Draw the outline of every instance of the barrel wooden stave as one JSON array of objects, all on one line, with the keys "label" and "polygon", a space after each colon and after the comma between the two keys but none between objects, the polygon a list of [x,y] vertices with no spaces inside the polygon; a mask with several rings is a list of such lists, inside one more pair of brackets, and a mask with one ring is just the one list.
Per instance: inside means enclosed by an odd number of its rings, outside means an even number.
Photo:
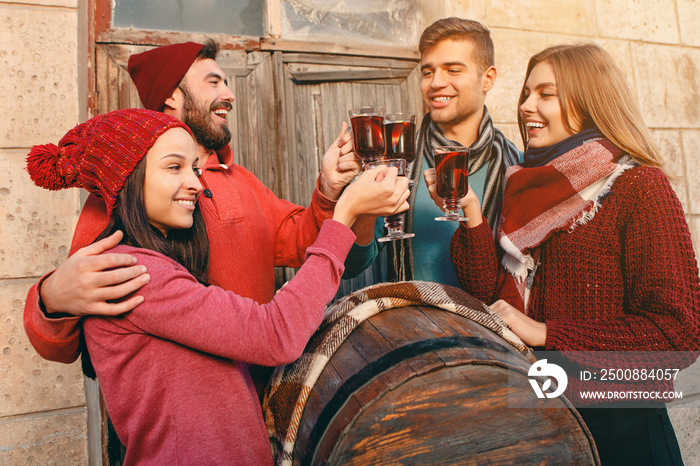
[{"label": "barrel wooden stave", "polygon": [[[522,390],[531,391],[526,375],[531,362],[494,333],[471,320],[436,308],[411,306],[382,312],[363,322],[346,339],[327,364],[308,399],[301,421],[295,447],[295,464],[513,464],[527,462],[547,464],[598,464],[597,456],[589,433],[573,408],[546,410],[535,409],[519,410],[508,408],[508,368],[524,373]],[[344,398],[337,395],[361,371],[410,346],[452,338],[469,338],[478,345],[444,348],[407,358],[376,374],[366,383]],[[336,408],[328,408],[340,398],[344,402]]]}]

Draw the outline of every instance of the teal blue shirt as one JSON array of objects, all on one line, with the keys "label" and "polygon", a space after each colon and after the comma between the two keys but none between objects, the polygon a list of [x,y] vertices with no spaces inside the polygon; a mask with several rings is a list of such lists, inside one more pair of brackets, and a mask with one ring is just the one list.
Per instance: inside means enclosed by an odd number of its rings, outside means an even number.
[{"label": "teal blue shirt", "polygon": [[[434,220],[445,213],[437,207],[429,194],[422,176],[418,183],[414,209],[413,230],[416,236],[411,240],[413,244],[414,280],[428,281],[455,286],[459,285],[450,257],[449,250],[451,238],[458,226],[458,222],[439,222]],[[379,217],[375,231],[375,240],[367,246],[353,245],[345,263],[346,271],[343,278],[351,278],[356,276],[373,263],[380,251],[380,246],[376,239],[384,235],[384,219]],[[476,194],[480,202],[482,201],[488,169],[487,163],[476,172],[469,176],[469,184]]]}]

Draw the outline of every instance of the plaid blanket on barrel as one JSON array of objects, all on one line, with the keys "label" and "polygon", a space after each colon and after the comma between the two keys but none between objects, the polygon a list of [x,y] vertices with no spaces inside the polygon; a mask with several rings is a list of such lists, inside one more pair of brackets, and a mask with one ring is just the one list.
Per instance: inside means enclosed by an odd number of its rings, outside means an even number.
[{"label": "plaid blanket on barrel", "polygon": [[527,347],[488,306],[461,290],[450,286],[429,282],[412,281],[393,283],[383,283],[365,288],[341,299],[328,308],[323,322],[308,344],[305,352],[296,362],[276,368],[264,397],[263,411],[273,451],[277,464],[292,465],[293,451],[299,426],[307,398],[327,363],[348,335],[363,321],[384,310],[414,305],[426,305],[436,307],[468,318],[495,332],[519,351],[528,351]]}]

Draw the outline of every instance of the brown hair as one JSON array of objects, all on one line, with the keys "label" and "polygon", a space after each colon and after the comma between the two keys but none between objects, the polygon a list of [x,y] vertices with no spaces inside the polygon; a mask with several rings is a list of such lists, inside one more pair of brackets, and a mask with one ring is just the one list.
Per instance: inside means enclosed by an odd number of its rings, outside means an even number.
[{"label": "brown hair", "polygon": [[218,54],[220,47],[218,43],[212,39],[207,39],[203,47],[197,55],[195,59],[196,60],[206,59],[210,59],[215,60]]},{"label": "brown hair", "polygon": [[[553,67],[558,89],[558,97],[561,107],[565,125],[572,132],[597,126],[604,136],[642,165],[662,168],[663,162],[649,131],[643,120],[640,110],[623,74],[606,51],[596,44],[578,44],[576,45],[561,45],[548,48],[533,56],[528,63],[525,82],[537,64],[547,62]],[[527,147],[528,139],[525,123],[518,111],[518,121],[520,133],[525,147]],[[520,95],[518,107],[526,100],[524,84]]]},{"label": "brown hair", "polygon": [[490,31],[479,22],[455,17],[451,17],[438,20],[424,30],[421,36],[419,44],[419,50],[421,54],[426,50],[436,45],[441,41],[449,39],[457,41],[471,41],[474,45],[474,58],[477,64],[481,66],[481,72],[494,65],[494,46],[490,36]]}]

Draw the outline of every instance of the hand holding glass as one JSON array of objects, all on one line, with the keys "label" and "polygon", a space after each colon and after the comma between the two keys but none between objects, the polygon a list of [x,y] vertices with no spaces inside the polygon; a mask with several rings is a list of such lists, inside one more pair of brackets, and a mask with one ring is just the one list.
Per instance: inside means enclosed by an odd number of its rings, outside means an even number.
[{"label": "hand holding glass", "polygon": [[[405,233],[403,229],[404,223],[404,212],[392,215],[386,216],[384,220],[385,226],[387,230],[387,235],[376,240],[379,242],[385,242],[415,237],[415,233]],[[371,169],[380,166],[397,167],[399,176],[407,176],[407,163],[405,159],[389,159],[387,160],[380,160],[368,163],[367,165],[367,169]]]},{"label": "hand holding glass", "polygon": [[436,191],[438,196],[443,199],[443,205],[446,212],[444,216],[435,218],[438,221],[466,221],[470,219],[459,215],[460,200],[467,195],[469,187],[468,182],[468,162],[470,149],[462,146],[441,146],[434,149],[434,153],[436,177]]}]

